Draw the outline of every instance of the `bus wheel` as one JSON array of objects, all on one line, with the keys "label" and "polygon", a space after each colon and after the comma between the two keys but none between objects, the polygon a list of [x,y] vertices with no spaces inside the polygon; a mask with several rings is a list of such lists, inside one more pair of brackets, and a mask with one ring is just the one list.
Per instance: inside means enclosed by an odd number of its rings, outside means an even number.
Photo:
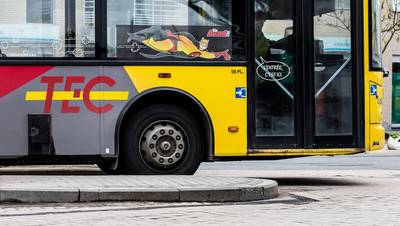
[{"label": "bus wheel", "polygon": [[197,169],[202,159],[202,135],[200,127],[193,116],[185,110],[179,107],[172,105],[155,105],[143,109],[134,115],[128,123],[124,134],[123,151],[123,158],[125,169],[128,174],[153,175],[156,174],[171,174],[192,175]]}]

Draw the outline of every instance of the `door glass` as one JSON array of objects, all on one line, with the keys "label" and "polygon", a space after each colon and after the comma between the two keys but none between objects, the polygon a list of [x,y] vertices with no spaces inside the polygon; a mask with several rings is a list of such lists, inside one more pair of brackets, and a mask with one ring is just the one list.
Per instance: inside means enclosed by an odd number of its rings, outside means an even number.
[{"label": "door glass", "polygon": [[293,0],[256,0],[255,5],[255,14],[256,60],[256,93],[255,111],[256,125],[256,136],[295,136],[295,125],[294,121],[295,115],[294,73],[295,51],[295,42],[293,24]]},{"label": "door glass", "polygon": [[351,9],[350,11],[351,0],[314,0],[315,7],[314,18],[314,57],[315,107],[315,136],[352,135],[353,114],[352,81],[351,36]]}]

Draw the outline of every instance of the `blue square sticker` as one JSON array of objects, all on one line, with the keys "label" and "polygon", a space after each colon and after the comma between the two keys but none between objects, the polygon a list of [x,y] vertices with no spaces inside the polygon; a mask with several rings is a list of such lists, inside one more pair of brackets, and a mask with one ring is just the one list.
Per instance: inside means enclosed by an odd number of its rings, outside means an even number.
[{"label": "blue square sticker", "polygon": [[243,87],[237,87],[235,90],[235,94],[236,98],[246,98],[247,96],[247,89]]},{"label": "blue square sticker", "polygon": [[377,85],[371,85],[370,88],[370,95],[373,96],[377,96],[377,94],[378,90]]}]

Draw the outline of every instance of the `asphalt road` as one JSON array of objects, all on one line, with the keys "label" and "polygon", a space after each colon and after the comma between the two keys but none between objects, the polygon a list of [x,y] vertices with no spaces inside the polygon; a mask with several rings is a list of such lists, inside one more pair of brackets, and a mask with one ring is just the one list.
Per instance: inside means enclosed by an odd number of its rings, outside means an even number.
[{"label": "asphalt road", "polygon": [[[380,151],[380,152],[347,156],[323,157],[312,157],[274,161],[251,161],[204,163],[196,174],[200,176],[232,176],[266,178],[276,180],[280,185],[281,196],[275,200],[256,202],[215,204],[217,203],[141,203],[137,202],[113,203],[103,203],[53,204],[27,205],[10,204],[0,206],[0,225],[136,225],[245,225],[341,225],[376,225],[381,226],[391,225],[396,226],[400,225],[400,151]],[[62,175],[103,174],[94,166],[28,166],[0,168],[0,174],[11,175],[35,175],[39,174]]]},{"label": "asphalt road", "polygon": [[236,170],[400,170],[400,151],[395,151],[383,150],[383,151],[364,153],[354,155],[340,156],[326,156],[308,157],[287,159],[283,160],[261,161],[251,161],[229,162],[225,162],[205,163],[201,165],[200,170],[229,170],[227,169]]}]

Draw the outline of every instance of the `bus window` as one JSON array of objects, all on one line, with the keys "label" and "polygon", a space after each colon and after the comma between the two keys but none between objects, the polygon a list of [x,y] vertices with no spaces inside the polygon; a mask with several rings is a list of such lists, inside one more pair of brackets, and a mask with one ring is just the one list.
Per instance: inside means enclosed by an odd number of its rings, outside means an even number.
[{"label": "bus window", "polygon": [[77,57],[79,58],[95,56],[95,29],[94,6],[94,0],[0,0],[0,48],[3,54],[9,57]]},{"label": "bus window", "polygon": [[295,88],[294,80],[295,44],[293,24],[293,8],[294,2],[291,0],[257,0],[255,5],[256,61],[257,66],[256,75],[256,136],[260,137],[269,136],[295,136],[295,131],[294,125],[295,119]]},{"label": "bus window", "polygon": [[[108,57],[113,58],[139,60],[157,60],[190,61],[194,60],[199,61],[226,61],[237,60],[244,57],[243,50],[239,54],[234,42],[234,37],[239,29],[234,29],[239,26],[232,21],[234,5],[231,0],[221,0],[217,1],[205,0],[169,0],[165,1],[153,0],[107,0],[107,17]],[[239,5],[245,3],[236,3]]]},{"label": "bus window", "polygon": [[351,38],[351,13],[350,6],[351,0],[314,0],[315,7],[314,18],[314,53],[315,111],[315,136],[352,135],[353,115],[353,93],[352,62],[351,55],[352,51]]},{"label": "bus window", "polygon": [[370,52],[371,58],[371,63],[372,69],[379,70],[383,68],[382,58],[381,45],[381,32],[380,34],[381,29],[380,10],[381,10],[380,1],[378,0],[371,0],[370,2],[371,14],[370,12],[371,22],[370,20],[371,26],[371,35],[370,33],[371,39],[370,37],[371,45],[371,54]]}]

